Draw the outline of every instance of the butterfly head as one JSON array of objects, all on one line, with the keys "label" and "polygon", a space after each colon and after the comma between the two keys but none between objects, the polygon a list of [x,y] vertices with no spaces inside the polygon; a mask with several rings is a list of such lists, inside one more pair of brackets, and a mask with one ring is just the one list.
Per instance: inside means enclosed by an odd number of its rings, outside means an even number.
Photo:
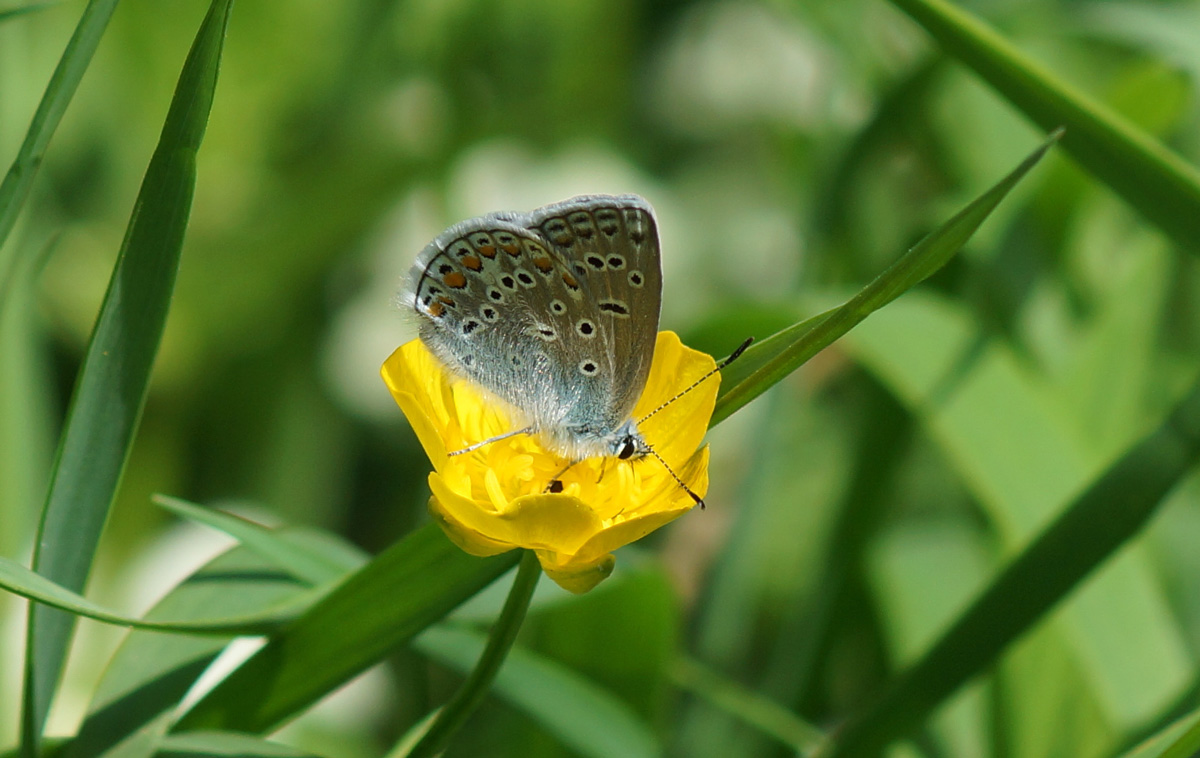
[{"label": "butterfly head", "polygon": [[651,448],[637,429],[635,421],[631,419],[615,431],[609,439],[611,454],[621,460],[635,460],[649,454]]}]

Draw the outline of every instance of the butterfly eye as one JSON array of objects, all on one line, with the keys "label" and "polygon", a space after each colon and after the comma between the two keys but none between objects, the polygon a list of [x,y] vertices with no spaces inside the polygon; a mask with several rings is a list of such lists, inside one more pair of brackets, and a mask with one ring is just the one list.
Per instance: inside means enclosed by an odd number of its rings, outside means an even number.
[{"label": "butterfly eye", "polygon": [[633,456],[636,451],[636,447],[632,439],[632,438],[627,437],[618,453],[617,457],[622,460],[626,460]]}]

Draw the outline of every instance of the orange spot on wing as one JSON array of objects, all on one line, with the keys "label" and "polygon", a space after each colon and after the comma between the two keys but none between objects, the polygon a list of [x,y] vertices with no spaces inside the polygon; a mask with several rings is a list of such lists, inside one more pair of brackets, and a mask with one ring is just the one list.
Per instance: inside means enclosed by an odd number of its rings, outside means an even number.
[{"label": "orange spot on wing", "polygon": [[449,287],[455,289],[461,289],[465,287],[467,282],[465,275],[457,271],[446,275],[442,281]]},{"label": "orange spot on wing", "polygon": [[486,244],[478,247],[478,252],[482,255],[490,259],[496,258],[496,249],[494,245]]},{"label": "orange spot on wing", "polygon": [[551,258],[547,257],[534,258],[533,263],[536,268],[543,273],[549,273],[553,267],[553,262]]},{"label": "orange spot on wing", "polygon": [[503,248],[508,254],[514,257],[519,257],[521,253],[521,247],[515,243],[513,244],[504,245]]},{"label": "orange spot on wing", "polygon": [[482,268],[482,262],[479,257],[472,255],[467,255],[461,259],[463,266],[472,271],[480,271]]},{"label": "orange spot on wing", "polygon": [[428,312],[433,318],[441,318],[445,312],[445,306],[439,302],[433,302],[428,307]]},{"label": "orange spot on wing", "polygon": [[577,289],[579,285],[578,282],[570,273],[565,272],[562,274],[562,278],[567,287],[573,289]]}]

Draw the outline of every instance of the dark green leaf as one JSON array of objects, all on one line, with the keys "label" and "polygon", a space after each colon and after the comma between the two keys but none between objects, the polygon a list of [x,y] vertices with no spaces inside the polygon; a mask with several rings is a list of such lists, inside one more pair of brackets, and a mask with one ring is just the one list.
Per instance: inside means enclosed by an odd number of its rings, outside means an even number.
[{"label": "dark green leaf", "polygon": [[[183,69],[158,144],[151,159],[77,381],[57,455],[36,541],[34,570],[71,591],[81,591],[87,579],[98,540],[120,480],[143,406],[150,374],[164,326],[175,279],[195,183],[195,162],[212,102],[231,0],[215,0],[196,38]],[[63,666],[75,616],[33,604],[29,616],[21,741],[28,756],[36,755],[39,736]],[[0,214],[13,203],[0,193]],[[13,182],[23,187],[19,172]],[[0,233],[6,223],[0,215]]]},{"label": "dark green leaf", "polygon": [[1142,440],[1111,466],[1013,561],[920,660],[907,670],[887,691],[879,701],[851,721],[841,733],[832,755],[849,757],[867,754],[918,728],[937,705],[975,675],[987,669],[1006,648],[1042,618],[1045,613],[1066,597],[1096,568],[1140,531],[1169,491],[1189,472],[1200,456],[1200,384],[1196,385],[1156,431]]},{"label": "dark green leaf", "polygon": [[[28,196],[48,145],[91,60],[118,0],[91,0],[85,9],[45,91],[18,153],[0,186],[0,251],[3,251],[21,208]],[[0,256],[0,292],[16,267],[13,261]],[[40,8],[45,5],[33,5],[4,12],[9,17]]]},{"label": "dark green leaf", "polygon": [[488,558],[471,557],[452,544],[436,525],[430,524],[391,547],[349,578],[204,697],[180,722],[179,729],[225,729],[258,733],[269,729],[289,718],[373,664],[443,616],[516,564],[520,550]]},{"label": "dark green leaf", "polygon": [[1043,129],[1067,128],[1062,141],[1064,150],[1187,250],[1200,252],[1200,171],[1118,114],[1078,92],[1018,50],[1015,46],[970,14],[942,0],[892,0],[895,4],[919,22],[947,51],[962,61]]},{"label": "dark green leaf", "polygon": [[[95,758],[102,755],[123,758],[148,758],[173,719],[174,710],[199,677],[226,646],[229,638],[138,630],[127,636],[110,660],[89,707],[76,739],[72,741],[64,758]],[[146,614],[147,621],[158,622],[173,619],[194,622],[215,615],[238,616],[297,601],[308,593],[309,587],[240,545],[210,561],[174,588]],[[305,544],[313,534],[299,530],[284,529],[272,533],[281,542]]]},{"label": "dark green leaf", "polygon": [[883,273],[843,305],[788,328],[751,347],[724,371],[721,389],[710,425],[715,425],[774,385],[871,314],[937,271],[957,252],[1020,179],[1034,166],[1062,134],[1056,132],[1001,181],[962,210],[949,221],[924,238]]}]

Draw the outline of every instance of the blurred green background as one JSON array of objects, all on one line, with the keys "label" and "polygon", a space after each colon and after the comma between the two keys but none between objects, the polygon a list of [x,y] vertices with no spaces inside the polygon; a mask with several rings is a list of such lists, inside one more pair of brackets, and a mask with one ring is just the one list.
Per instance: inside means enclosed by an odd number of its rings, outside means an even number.
[{"label": "blurred green background", "polygon": [[[386,356],[415,333],[391,301],[415,253],[448,224],[498,209],[526,210],[579,193],[642,193],[659,212],[665,281],[662,326],[718,356],[836,302],[1013,167],[1043,136],[962,66],[945,58],[912,21],[882,0],[651,2],[624,0],[440,0],[241,3],[234,8],[175,297],[143,422],[88,590],[94,600],[136,613],[224,545],[224,537],[176,521],[149,501],[156,491],[230,509],[259,521],[325,527],[375,553],[425,521],[427,461],[377,375]],[[823,726],[866,702],[889,675],[916,657],[989,577],[1104,467],[1158,421],[1199,369],[1198,263],[1066,158],[1052,153],[949,266],[714,431],[710,505],[621,553],[617,575],[582,599],[543,589],[519,641],[624,699],[675,756],[788,755],[778,743],[692,693],[681,654]],[[0,554],[27,560],[67,399],[180,67],[207,3],[123,0],[52,144],[34,195],[2,256],[42,261],[0,300]],[[1131,545],[894,755],[1019,757],[1112,755],[1180,710],[1195,707],[1200,623],[1200,485],[1181,486],[1141,539]],[[1200,163],[1200,2],[994,0],[966,5],[1054,72]],[[412,653],[400,653],[287,728],[281,738],[338,757],[376,756],[451,691],[458,677]],[[0,23],[0,163],[9,163],[83,4],[70,1]],[[577,755],[515,708],[493,699],[471,721],[447,756]],[[122,631],[83,621],[50,733],[70,733]],[[0,747],[15,743],[24,603],[0,594]]]}]

